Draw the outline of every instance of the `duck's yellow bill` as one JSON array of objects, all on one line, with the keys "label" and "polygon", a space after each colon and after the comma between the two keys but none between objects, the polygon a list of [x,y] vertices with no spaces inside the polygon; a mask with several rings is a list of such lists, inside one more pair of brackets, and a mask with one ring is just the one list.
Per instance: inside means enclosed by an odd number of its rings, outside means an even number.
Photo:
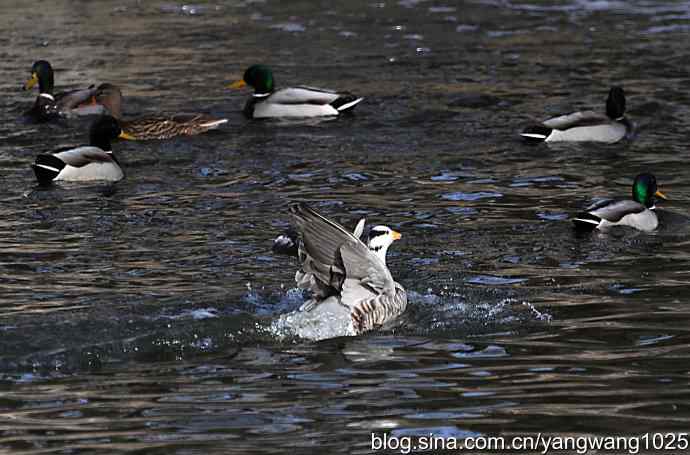
[{"label": "duck's yellow bill", "polygon": [[38,82],[38,77],[37,73],[34,72],[29,80],[26,81],[24,85],[24,90],[28,90],[35,86]]},{"label": "duck's yellow bill", "polygon": [[402,236],[400,232],[399,232],[392,230],[391,233],[393,240],[400,240]]},{"label": "duck's yellow bill", "polygon": [[655,196],[656,196],[664,200],[668,200],[667,196],[660,191],[656,191]]},{"label": "duck's yellow bill", "polygon": [[122,131],[119,136],[120,139],[131,140],[136,140],[136,137],[124,131]]},{"label": "duck's yellow bill", "polygon": [[247,85],[245,81],[242,79],[240,79],[227,86],[227,88],[234,89],[238,89],[246,86]]}]

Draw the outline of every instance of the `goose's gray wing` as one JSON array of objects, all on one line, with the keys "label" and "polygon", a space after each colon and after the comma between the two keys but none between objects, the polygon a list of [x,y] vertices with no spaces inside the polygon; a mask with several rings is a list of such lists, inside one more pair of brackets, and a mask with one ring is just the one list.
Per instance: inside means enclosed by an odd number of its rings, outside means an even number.
[{"label": "goose's gray wing", "polygon": [[345,275],[345,271],[340,254],[340,246],[347,241],[358,243],[363,247],[368,250],[360,241],[339,224],[327,219],[313,210],[305,204],[295,204],[291,209],[300,238],[299,253],[299,258],[302,270],[297,272],[296,279],[299,286],[306,289],[310,289],[319,295],[328,295],[340,291]]},{"label": "goose's gray wing", "polygon": [[611,200],[605,200],[592,205],[586,209],[586,212],[612,223],[619,222],[623,217],[627,215],[640,213],[646,210],[645,206],[633,200],[619,200],[615,201]]},{"label": "goose's gray wing", "polygon": [[[339,224],[324,217],[305,204],[297,204],[291,208],[301,240],[300,251],[303,260],[302,265],[313,269],[313,272],[320,281],[331,284],[340,289],[345,278],[356,280],[362,285],[374,290],[378,293],[393,293],[395,285],[388,268],[365,244]],[[334,274],[339,275],[334,282]]]},{"label": "goose's gray wing", "polygon": [[593,111],[580,111],[574,113],[563,115],[549,119],[543,122],[543,125],[552,129],[563,130],[571,128],[596,125],[610,122],[610,119],[605,115],[597,113]]},{"label": "goose's gray wing", "polygon": [[97,147],[89,146],[84,146],[66,150],[53,154],[58,158],[64,162],[67,165],[79,168],[93,162],[108,162],[113,161],[112,155]]},{"label": "goose's gray wing", "polygon": [[358,222],[353,231],[353,235],[358,239],[362,239],[362,234],[364,233],[364,229],[366,220],[365,218],[361,218]]},{"label": "goose's gray wing", "polygon": [[[392,277],[388,268],[371,250],[360,241],[355,242],[351,241],[347,241],[340,247],[340,252],[342,263],[345,269],[347,285],[350,287],[357,285],[377,295],[383,294],[392,295],[395,293],[395,282]],[[343,300],[346,300],[347,291],[343,288]]]}]

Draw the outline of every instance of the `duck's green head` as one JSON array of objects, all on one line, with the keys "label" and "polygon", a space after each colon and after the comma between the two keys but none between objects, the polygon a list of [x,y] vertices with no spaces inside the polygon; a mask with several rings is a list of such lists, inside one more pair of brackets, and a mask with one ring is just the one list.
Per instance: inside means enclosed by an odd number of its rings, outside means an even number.
[{"label": "duck's green head", "polygon": [[667,198],[662,192],[658,190],[655,176],[650,173],[642,173],[635,178],[632,189],[632,195],[633,199],[646,207],[650,208],[654,207],[656,197],[666,200]]},{"label": "duck's green head", "polygon": [[122,133],[119,123],[114,117],[107,115],[103,115],[92,124],[89,131],[90,145],[98,147],[105,151],[111,151],[111,141],[119,137]]},{"label": "duck's green head", "polygon": [[626,108],[626,103],[625,94],[623,88],[618,86],[614,86],[610,89],[606,104],[606,113],[608,117],[615,120],[620,119],[624,116]]},{"label": "duck's green head", "polygon": [[49,62],[43,60],[39,60],[32,65],[31,72],[31,78],[24,83],[24,90],[28,90],[38,83],[39,85],[39,93],[45,93],[52,94],[54,83],[54,77],[53,70]]},{"label": "duck's green head", "polygon": [[274,81],[272,72],[270,68],[264,65],[253,65],[246,70],[242,79],[237,81],[227,87],[235,89],[240,88],[246,85],[252,86],[255,90],[255,94],[259,95],[272,93],[274,89]]}]

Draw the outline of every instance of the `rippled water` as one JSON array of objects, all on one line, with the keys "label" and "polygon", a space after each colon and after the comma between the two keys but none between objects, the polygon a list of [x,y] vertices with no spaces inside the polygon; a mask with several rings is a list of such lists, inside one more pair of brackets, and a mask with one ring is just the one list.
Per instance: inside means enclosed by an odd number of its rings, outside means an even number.
[{"label": "rippled water", "polygon": [[[2,51],[0,129],[0,333],[0,451],[20,453],[71,452],[240,453],[369,453],[370,434],[454,436],[544,434],[598,435],[687,430],[690,423],[690,345],[688,296],[690,271],[688,157],[690,2],[649,1],[364,1],[314,2],[243,1],[211,3],[60,0],[53,2],[4,2],[0,22]],[[394,331],[316,343],[279,337],[268,329],[272,318],[298,307],[304,300],[293,288],[295,262],[271,254],[271,239],[289,224],[288,203],[305,200],[348,227],[362,217],[403,231],[388,257],[392,273],[410,291],[410,308]],[[230,118],[225,128],[204,136],[159,142],[115,144],[128,177],[117,185],[65,185],[39,189],[28,166],[38,152],[85,139],[86,122],[33,126],[17,121],[36,96],[19,90],[34,59],[51,60],[59,88],[109,81],[124,87],[126,113],[201,111]],[[279,85],[300,83],[351,90],[367,98],[351,116],[323,122],[248,122],[240,114],[248,92],[230,92],[223,87],[257,61],[272,65]],[[637,134],[633,141],[612,145],[527,146],[515,134],[534,120],[579,108],[600,109],[611,84],[624,85]],[[597,196],[627,196],[633,175],[651,169],[670,198],[660,210],[661,228],[653,234],[622,231],[577,237],[566,218]]]}]

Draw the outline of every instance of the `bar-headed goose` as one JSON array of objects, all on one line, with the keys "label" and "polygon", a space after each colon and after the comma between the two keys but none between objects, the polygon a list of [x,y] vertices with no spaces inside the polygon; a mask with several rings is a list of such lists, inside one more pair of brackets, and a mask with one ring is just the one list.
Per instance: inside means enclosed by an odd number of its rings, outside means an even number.
[{"label": "bar-headed goose", "polygon": [[298,287],[311,291],[311,298],[301,306],[299,312],[320,314],[336,319],[332,322],[347,327],[344,334],[353,335],[360,334],[392,322],[404,311],[407,305],[407,295],[405,289],[393,279],[386,263],[386,253],[393,241],[400,239],[399,233],[385,226],[375,226],[369,231],[366,244],[338,224],[324,217],[305,204],[296,204],[291,208],[299,238],[298,252],[300,267],[295,276]]}]

